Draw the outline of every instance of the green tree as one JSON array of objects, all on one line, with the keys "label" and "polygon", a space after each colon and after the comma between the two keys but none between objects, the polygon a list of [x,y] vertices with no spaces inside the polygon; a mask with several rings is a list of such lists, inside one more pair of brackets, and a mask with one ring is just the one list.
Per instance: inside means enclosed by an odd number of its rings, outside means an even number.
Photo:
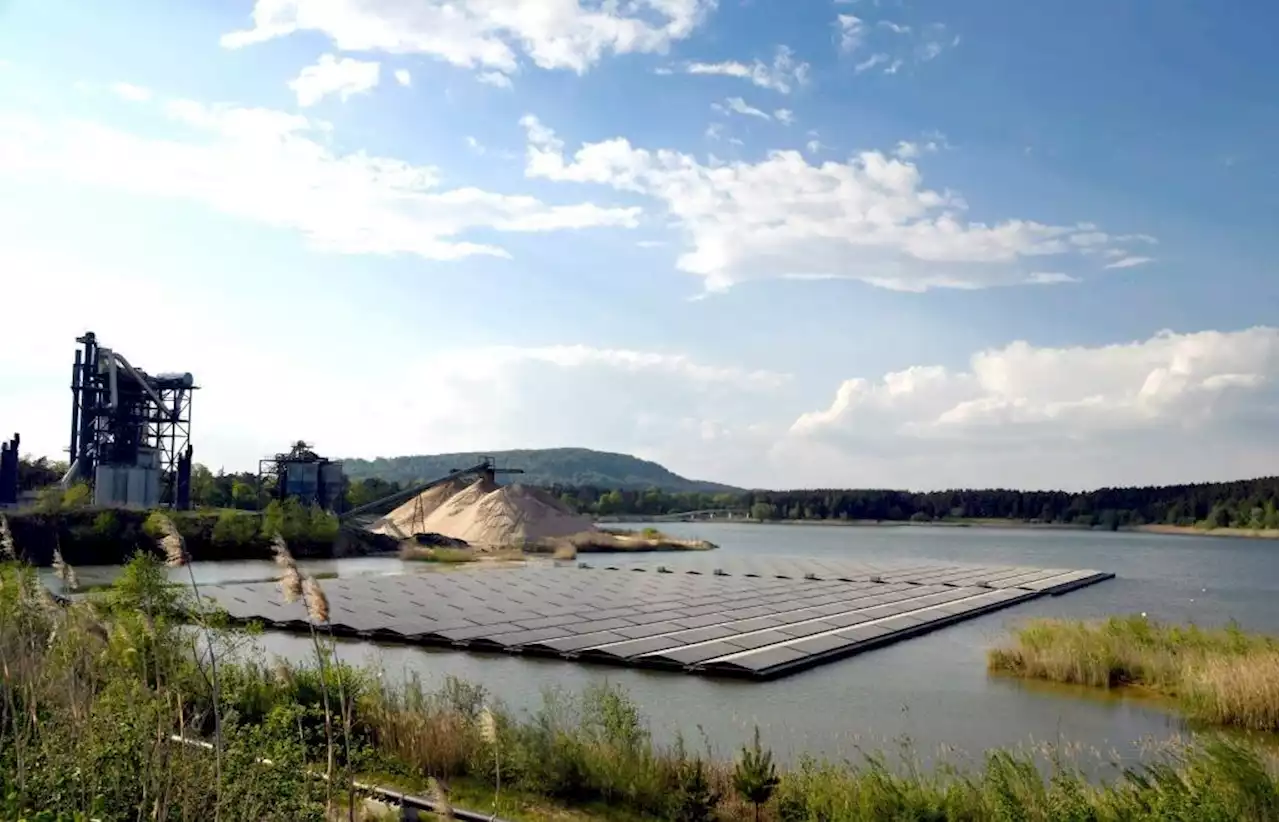
[{"label": "green tree", "polygon": [[780,780],[773,762],[771,752],[761,748],[759,727],[755,726],[752,745],[748,748],[744,746],[736,763],[733,774],[734,788],[741,797],[753,805],[755,821],[759,822],[761,807],[768,802]]},{"label": "green tree", "polygon": [[1274,529],[1280,527],[1280,516],[1278,516],[1277,507],[1275,502],[1269,500],[1264,507],[1263,524],[1263,528]]},{"label": "green tree", "polygon": [[190,495],[193,506],[200,507],[211,507],[215,505],[215,479],[213,474],[207,466],[197,463],[192,466],[190,482]]},{"label": "green tree", "polygon": [[621,493],[617,490],[613,490],[601,496],[597,504],[598,513],[606,515],[618,513],[624,510],[624,501]]},{"label": "green tree", "polygon": [[238,480],[233,480],[231,490],[231,502],[233,507],[239,509],[248,510],[256,508],[258,499],[256,489],[251,485],[245,482]]},{"label": "green tree", "polygon": [[762,520],[772,519],[774,514],[774,510],[773,506],[765,502],[756,502],[750,506],[750,516],[754,519],[764,521]]},{"label": "green tree", "polygon": [[672,797],[671,818],[677,822],[710,822],[716,818],[716,808],[720,800],[720,794],[713,790],[706,775],[704,764],[701,759],[684,760],[679,764],[676,776],[676,787]]},{"label": "green tree", "polygon": [[212,530],[212,540],[215,544],[225,546],[244,546],[250,544],[257,538],[259,529],[259,520],[255,514],[225,509],[220,512],[217,520]]}]

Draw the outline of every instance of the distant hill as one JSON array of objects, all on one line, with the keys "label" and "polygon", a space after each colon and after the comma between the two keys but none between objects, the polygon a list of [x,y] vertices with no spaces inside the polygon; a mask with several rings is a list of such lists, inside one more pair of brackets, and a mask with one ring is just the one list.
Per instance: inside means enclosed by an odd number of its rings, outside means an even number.
[{"label": "distant hill", "polygon": [[733,492],[741,490],[727,485],[684,478],[656,463],[628,455],[581,448],[553,448],[392,457],[369,460],[344,458],[344,470],[351,480],[374,478],[406,484],[434,479],[443,476],[453,469],[475,465],[485,456],[493,456],[499,468],[521,468],[525,474],[510,476],[509,480],[536,486],[565,485],[627,490],[658,489],[669,492]]}]

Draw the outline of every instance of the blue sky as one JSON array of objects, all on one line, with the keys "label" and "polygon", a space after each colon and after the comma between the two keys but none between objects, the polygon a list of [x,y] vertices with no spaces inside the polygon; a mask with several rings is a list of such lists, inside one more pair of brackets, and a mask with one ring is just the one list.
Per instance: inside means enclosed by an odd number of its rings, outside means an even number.
[{"label": "blue sky", "polygon": [[330,454],[368,456],[470,449],[580,445],[643,454],[684,473],[738,484],[1058,487],[1219,479],[1276,472],[1276,89],[1272,70],[1274,11],[1260,4],[833,2],[455,2],[445,18],[440,3],[369,0],[79,4],[50,0],[6,4],[0,17],[0,270],[17,320],[0,328],[0,425],[22,431],[31,450],[55,455],[65,439],[65,373],[75,334],[89,328],[149,370],[193,370],[204,387],[197,403],[197,458],[236,469],[302,435]]}]

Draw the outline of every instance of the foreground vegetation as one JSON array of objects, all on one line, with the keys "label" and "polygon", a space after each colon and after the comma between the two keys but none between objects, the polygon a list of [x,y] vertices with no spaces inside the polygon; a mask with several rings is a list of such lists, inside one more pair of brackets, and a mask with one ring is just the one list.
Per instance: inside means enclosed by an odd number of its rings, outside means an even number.
[{"label": "foreground vegetation", "polygon": [[1138,616],[1093,623],[1069,620],[1036,620],[1015,631],[1013,644],[990,651],[990,669],[1020,676],[1105,688],[1140,686],[1173,698],[1185,713],[1194,720],[1261,731],[1276,732],[1280,699],[1280,663],[1276,637],[1245,633],[1234,625],[1211,630],[1188,626],[1166,625]]},{"label": "foreground vegetation", "polygon": [[[1271,758],[1242,743],[1207,737],[1202,746],[1173,748],[1152,764],[1097,785],[1061,757],[1038,761],[1031,753],[992,751],[963,769],[924,770],[909,760],[833,764],[807,760],[794,770],[779,770],[757,740],[729,764],[683,745],[656,746],[635,706],[617,689],[598,685],[577,696],[551,691],[531,715],[517,715],[492,702],[483,688],[452,680],[433,693],[416,681],[394,686],[377,671],[357,670],[335,662],[324,591],[318,580],[301,576],[282,540],[274,540],[284,596],[305,601],[315,656],[309,665],[268,664],[253,653],[252,632],[238,630],[200,600],[194,578],[186,591],[166,584],[164,568],[145,553],[134,559],[104,598],[58,605],[27,566],[0,563],[0,818],[80,819],[323,819],[357,805],[354,779],[371,775],[430,794],[440,806],[449,804],[451,784],[481,811],[529,819],[529,804],[558,817],[560,807],[586,808],[609,819],[840,820],[932,819],[1275,820],[1277,785]],[[176,527],[157,524],[168,564],[182,567],[190,559]],[[208,749],[172,742],[172,736],[207,740]],[[75,571],[61,560],[56,567],[66,583]],[[11,543],[0,526],[0,550]]]}]

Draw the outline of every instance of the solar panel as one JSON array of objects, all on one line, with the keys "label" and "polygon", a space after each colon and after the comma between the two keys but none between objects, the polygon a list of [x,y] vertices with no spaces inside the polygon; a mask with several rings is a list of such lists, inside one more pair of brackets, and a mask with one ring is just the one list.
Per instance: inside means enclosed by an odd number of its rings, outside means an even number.
[{"label": "solar panel", "polygon": [[[681,669],[700,674],[768,678],[819,664],[1038,596],[1057,594],[1113,576],[1095,571],[920,562],[900,563],[789,559],[746,560],[732,565],[711,557],[701,566],[674,573],[654,573],[650,566],[637,565],[624,572],[616,568],[573,568],[538,562],[516,567],[346,578],[324,582],[334,633],[378,640],[549,655],[562,658]],[[256,620],[281,630],[308,631],[305,606],[284,601],[275,583],[206,585],[202,590],[238,621]]]}]

